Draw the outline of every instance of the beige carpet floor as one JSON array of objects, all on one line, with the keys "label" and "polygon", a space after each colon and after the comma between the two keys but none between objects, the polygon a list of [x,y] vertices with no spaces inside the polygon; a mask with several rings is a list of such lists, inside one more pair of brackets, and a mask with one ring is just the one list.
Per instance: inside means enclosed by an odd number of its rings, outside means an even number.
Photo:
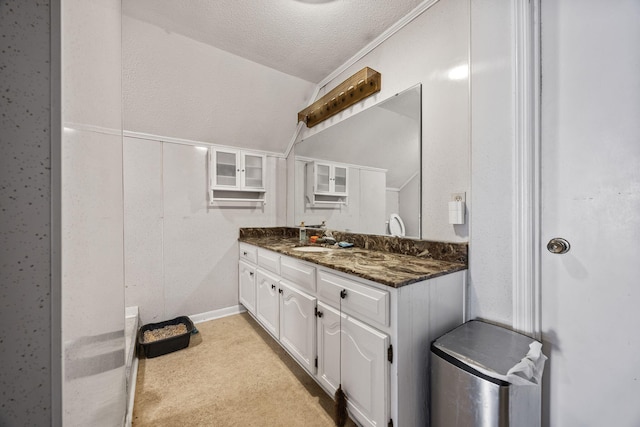
[{"label": "beige carpet floor", "polygon": [[[133,426],[185,426],[333,426],[334,401],[247,313],[198,324],[199,334],[192,335],[189,348],[154,358],[140,358],[133,414]],[[350,419],[347,425],[354,426]]]}]

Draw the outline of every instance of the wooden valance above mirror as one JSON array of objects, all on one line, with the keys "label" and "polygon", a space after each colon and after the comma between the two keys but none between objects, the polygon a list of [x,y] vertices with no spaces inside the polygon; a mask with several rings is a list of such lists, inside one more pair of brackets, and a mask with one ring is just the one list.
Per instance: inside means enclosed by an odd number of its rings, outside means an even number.
[{"label": "wooden valance above mirror", "polygon": [[371,68],[365,67],[350,77],[309,106],[298,113],[298,122],[302,121],[310,128],[377,92],[381,91],[381,74]]}]

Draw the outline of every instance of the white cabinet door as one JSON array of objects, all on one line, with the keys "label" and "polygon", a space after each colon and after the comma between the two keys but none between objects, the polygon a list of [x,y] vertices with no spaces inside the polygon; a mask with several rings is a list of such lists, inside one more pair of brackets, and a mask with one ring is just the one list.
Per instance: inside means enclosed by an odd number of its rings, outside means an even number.
[{"label": "white cabinet door", "polygon": [[317,379],[332,396],[340,385],[339,371],[340,358],[339,353],[340,347],[340,319],[338,311],[321,302],[318,302],[317,335],[317,352],[318,356]]},{"label": "white cabinet door", "polygon": [[282,292],[280,296],[280,342],[300,364],[310,372],[315,374],[316,341],[315,328],[315,316],[316,298],[298,290],[282,281],[281,280],[280,285]]},{"label": "white cabinet door", "polygon": [[349,412],[364,426],[380,426],[387,425],[389,418],[389,402],[388,398],[389,378],[389,363],[387,359],[387,351],[390,337],[348,316],[342,322],[341,358],[342,362],[342,387],[347,397]]},{"label": "white cabinet door", "polygon": [[331,166],[327,164],[315,163],[314,168],[315,184],[314,189],[315,193],[322,194],[331,194]]},{"label": "white cabinet door", "polygon": [[255,315],[256,313],[256,280],[255,267],[241,260],[239,263],[239,300],[249,312]]},{"label": "white cabinet door", "polygon": [[256,269],[257,304],[256,309],[256,316],[258,320],[274,337],[279,338],[279,300],[278,296],[280,287],[278,278],[260,269]]},{"label": "white cabinet door", "polygon": [[[389,363],[387,359],[387,350],[389,346],[389,336],[372,328],[361,322],[343,314],[341,323],[339,311],[319,301],[318,306],[319,315],[317,323],[318,347],[318,364],[317,379],[332,395],[341,383],[346,396],[350,413],[364,426],[380,426],[387,425],[389,418]],[[342,334],[340,334],[340,322],[342,327]]]},{"label": "white cabinet door", "polygon": [[347,167],[340,166],[334,165],[336,166],[332,166],[332,181],[331,185],[333,194],[340,195],[347,195]]},{"label": "white cabinet door", "polygon": [[261,191],[265,191],[265,156],[257,154],[241,152],[242,161],[241,164],[241,187],[246,190]]},{"label": "white cabinet door", "polygon": [[240,187],[240,160],[238,151],[232,150],[211,149],[210,153],[211,157],[210,161],[211,173],[211,186],[215,189],[236,189]]}]

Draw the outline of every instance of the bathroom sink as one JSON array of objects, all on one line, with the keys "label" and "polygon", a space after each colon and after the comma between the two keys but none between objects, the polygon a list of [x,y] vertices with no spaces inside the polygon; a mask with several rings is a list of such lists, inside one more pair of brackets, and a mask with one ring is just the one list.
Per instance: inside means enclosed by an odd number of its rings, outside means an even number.
[{"label": "bathroom sink", "polygon": [[332,248],[317,246],[303,246],[301,247],[297,247],[293,248],[294,251],[303,252],[329,252],[335,250]]}]

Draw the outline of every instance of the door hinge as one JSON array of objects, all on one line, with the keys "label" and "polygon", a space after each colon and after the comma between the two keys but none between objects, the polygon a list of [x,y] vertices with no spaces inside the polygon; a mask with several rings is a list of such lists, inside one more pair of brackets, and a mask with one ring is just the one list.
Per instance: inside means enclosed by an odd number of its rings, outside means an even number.
[{"label": "door hinge", "polygon": [[388,423],[388,427],[393,427],[393,421],[391,418]]},{"label": "door hinge", "polygon": [[389,345],[387,352],[387,357],[389,362],[392,363],[393,363],[393,349],[392,345]]},{"label": "door hinge", "polygon": [[318,365],[318,357],[316,357],[315,360],[315,366],[317,369]]}]

